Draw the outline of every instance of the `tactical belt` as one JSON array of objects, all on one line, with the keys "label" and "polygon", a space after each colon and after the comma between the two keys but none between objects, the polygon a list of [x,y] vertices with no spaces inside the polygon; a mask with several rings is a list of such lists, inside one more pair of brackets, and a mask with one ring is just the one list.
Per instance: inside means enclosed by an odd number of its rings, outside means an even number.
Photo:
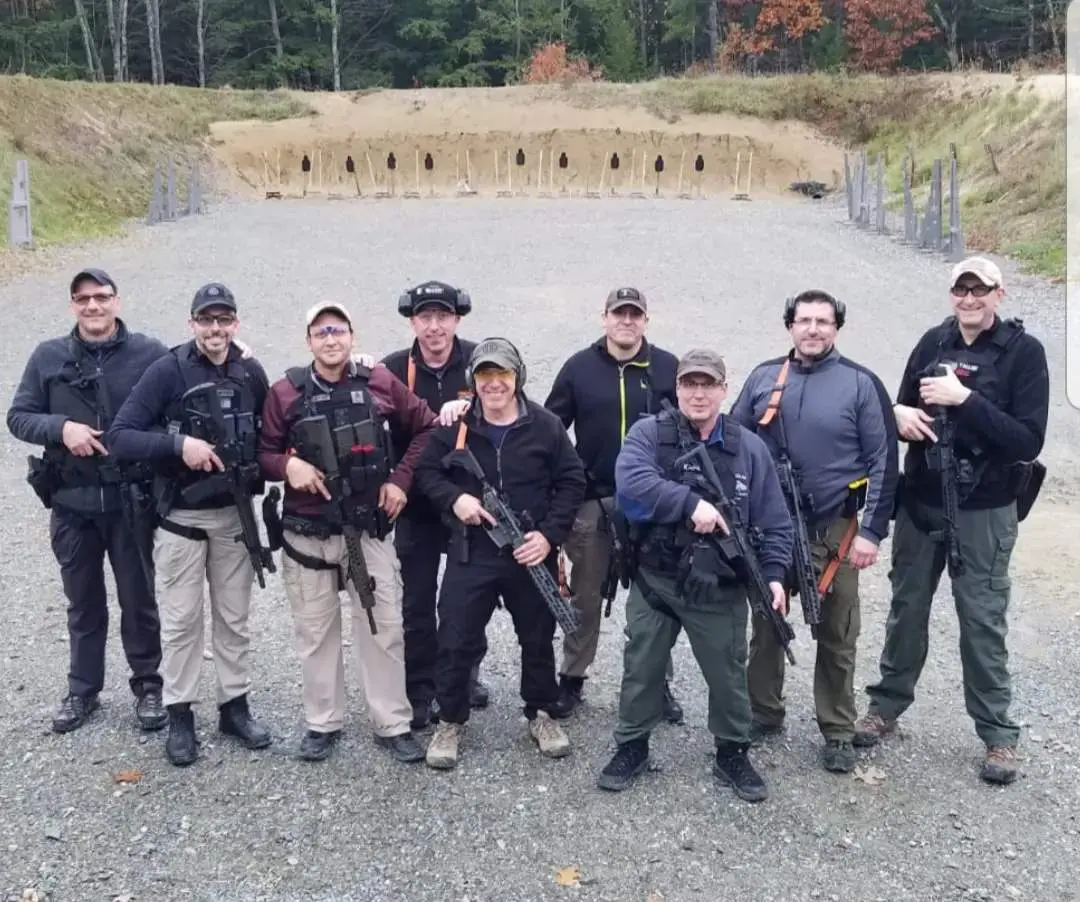
[{"label": "tactical belt", "polygon": [[[282,549],[286,555],[302,566],[310,569],[324,571],[336,571],[338,575],[338,591],[346,583],[346,575],[338,564],[332,563],[300,551],[287,540],[283,534],[281,539]],[[299,535],[324,541],[339,533],[339,529],[336,533],[328,524],[291,515],[282,517],[282,530],[294,532]]]},{"label": "tactical belt", "polygon": [[164,518],[159,518],[158,527],[166,531],[181,537],[194,541],[208,541],[209,537],[208,533],[203,529],[195,527],[181,525]]}]

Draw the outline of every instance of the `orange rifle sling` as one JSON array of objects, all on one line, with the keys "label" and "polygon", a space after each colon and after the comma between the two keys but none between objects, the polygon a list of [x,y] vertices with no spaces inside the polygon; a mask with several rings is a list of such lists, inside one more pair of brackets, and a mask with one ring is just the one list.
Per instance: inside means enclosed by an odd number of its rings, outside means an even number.
[{"label": "orange rifle sling", "polygon": [[759,421],[759,425],[766,426],[770,424],[780,408],[781,398],[783,389],[786,383],[790,362],[790,358],[786,359],[779,372],[775,386],[769,398],[767,408]]},{"label": "orange rifle sling", "polygon": [[823,573],[818,585],[818,592],[823,598],[827,593],[836,574],[842,562],[845,558],[856,535],[858,517],[856,513],[851,519],[843,535],[838,549],[835,555],[831,557]]},{"label": "orange rifle sling", "polygon": [[416,366],[414,358],[410,354],[408,358],[407,371],[407,386],[410,392],[414,391],[416,376]]}]

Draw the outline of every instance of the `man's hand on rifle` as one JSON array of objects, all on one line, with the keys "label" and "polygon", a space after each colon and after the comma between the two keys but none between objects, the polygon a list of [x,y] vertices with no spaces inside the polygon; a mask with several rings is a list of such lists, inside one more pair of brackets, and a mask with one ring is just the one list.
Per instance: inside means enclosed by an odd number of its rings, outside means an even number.
[{"label": "man's hand on rifle", "polygon": [[897,404],[893,409],[899,435],[910,441],[917,441],[928,440],[932,442],[937,442],[938,438],[932,429],[933,419],[926,411],[918,408]]},{"label": "man's hand on rifle", "polygon": [[788,599],[786,590],[781,582],[773,581],[768,584],[772,594],[772,607],[777,611],[786,616],[788,612]]},{"label": "man's hand on rifle", "polygon": [[853,541],[848,556],[848,561],[853,569],[860,570],[870,567],[877,562],[878,554],[878,545],[872,541],[858,535]]},{"label": "man's hand on rifle", "polygon": [[289,486],[297,490],[322,495],[327,501],[333,499],[324,482],[324,474],[311,464],[296,456],[291,456],[286,463],[285,475]]},{"label": "man's hand on rifle", "polygon": [[474,526],[478,526],[485,521],[493,526],[497,524],[493,516],[484,509],[479,499],[469,494],[463,494],[454,502],[452,510],[454,514],[463,524]]},{"label": "man's hand on rifle", "polygon": [[718,529],[726,535],[730,536],[730,530],[717,508],[705,500],[699,500],[691,516],[695,533],[705,534],[710,533]]},{"label": "man's hand on rifle", "polygon": [[64,444],[73,455],[83,457],[93,456],[96,452],[108,456],[108,450],[97,440],[102,435],[102,431],[94,429],[87,425],[68,420],[62,426],[62,440]]},{"label": "man's hand on rifle", "polygon": [[400,487],[388,481],[380,486],[378,497],[378,505],[389,517],[392,521],[397,518],[407,503],[407,495]]},{"label": "man's hand on rifle", "polygon": [[203,440],[189,436],[183,438],[182,457],[185,464],[192,470],[201,470],[209,472],[216,468],[222,472],[226,468],[214,450],[214,446]]},{"label": "man's hand on rifle", "polygon": [[531,531],[524,534],[524,542],[512,553],[517,562],[528,567],[536,566],[542,563],[547,557],[551,550],[551,545],[543,534],[537,531]]},{"label": "man's hand on rifle", "polygon": [[923,402],[928,405],[949,406],[957,406],[963,404],[971,394],[971,390],[965,387],[956,376],[954,368],[950,365],[945,365],[946,375],[937,377],[925,377],[920,380],[920,395]]}]

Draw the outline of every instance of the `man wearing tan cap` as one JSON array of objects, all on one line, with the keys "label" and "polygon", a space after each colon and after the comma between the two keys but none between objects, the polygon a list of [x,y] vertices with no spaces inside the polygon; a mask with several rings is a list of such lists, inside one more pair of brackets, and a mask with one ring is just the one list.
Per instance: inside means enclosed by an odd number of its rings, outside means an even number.
[{"label": "man wearing tan cap", "polygon": [[[310,365],[292,368],[271,387],[264,408],[258,460],[266,479],[286,481],[280,535],[271,515],[267,523],[272,545],[282,544],[282,576],[294,619],[296,649],[301,661],[306,729],[298,754],[303,760],[325,760],[341,735],[345,717],[345,688],[339,591],[344,587],[353,603],[352,640],[376,740],[401,762],[422,761],[425,752],[411,732],[412,709],[406,693],[402,617],[402,585],[400,567],[390,535],[393,523],[408,501],[415,466],[436,422],[433,412],[383,365],[368,369],[352,359],[353,331],[351,316],[341,304],[319,303],[306,313],[307,343],[314,359]],[[400,461],[392,468],[389,435],[391,422],[396,433],[411,438]],[[363,597],[374,603],[365,609]]]},{"label": "man wearing tan cap", "polygon": [[1010,589],[1009,566],[1020,522],[1031,507],[1045,471],[1036,459],[1043,446],[1048,419],[1049,383],[1045,347],[1015,319],[1002,320],[997,311],[1005,295],[1001,270],[985,257],[972,257],[953,267],[950,286],[953,315],[924,334],[910,355],[894,408],[900,438],[908,443],[894,533],[890,576],[893,594],[878,683],[868,687],[869,710],[856,726],[855,745],[870,746],[894,731],[899,717],[911,706],[928,649],[928,626],[932,597],[947,567],[958,617],[965,704],[986,750],[980,776],[989,783],[1011,783],[1017,776],[1016,753],[1020,727],[1010,718],[1011,689],[1006,640]]},{"label": "man wearing tan cap", "polygon": [[[715,743],[714,775],[745,801],[758,802],[768,797],[768,789],[748,757],[752,713],[747,688],[748,579],[741,558],[728,555],[729,545],[721,540],[733,530],[717,506],[723,506],[719,493],[699,485],[695,477],[706,471],[704,463],[683,456],[702,447],[747,535],[760,535],[755,554],[770,595],[764,602],[783,615],[788,607],[783,580],[791,560],[794,530],[774,463],[763,440],[719,411],[727,393],[726,367],[717,352],[700,349],[687,352],[679,361],[677,373],[678,410],[668,404],[660,414],[639,420],[630,428],[615,465],[616,503],[628,522],[637,565],[626,607],[627,639],[615,737],[618,748],[597,781],[602,789],[622,791],[648,767],[650,734],[662,718],[664,667],[680,630],[685,630],[709,690],[708,726]],[[704,538],[719,532],[720,543]]]},{"label": "man wearing tan cap", "polygon": [[[557,374],[544,405],[559,417],[567,429],[573,428],[576,450],[585,465],[588,485],[585,502],[578,512],[564,551],[571,564],[569,584],[573,604],[580,614],[581,626],[572,634],[563,636],[560,710],[569,715],[582,700],[587,671],[595,658],[601,625],[602,592],[610,564],[612,540],[610,522],[613,505],[615,460],[629,428],[643,416],[658,413],[662,399],[675,404],[676,355],[649,343],[644,334],[648,323],[648,303],[644,293],[633,287],[614,288],[607,297],[601,319],[604,335],[569,358]],[[670,686],[674,671],[669,658],[664,697],[665,720],[680,723],[684,714]]]}]

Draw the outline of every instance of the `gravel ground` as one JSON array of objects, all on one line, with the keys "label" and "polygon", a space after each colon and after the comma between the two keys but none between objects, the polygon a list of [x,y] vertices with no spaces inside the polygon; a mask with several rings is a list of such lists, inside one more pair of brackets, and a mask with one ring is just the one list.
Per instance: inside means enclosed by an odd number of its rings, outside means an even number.
[{"label": "gravel ground", "polygon": [[[485,671],[493,690],[493,706],[475,715],[456,773],[396,764],[371,741],[360,694],[352,690],[347,736],[332,761],[310,766],[289,757],[302,732],[299,679],[280,578],[256,594],[253,610],[255,706],[279,740],[266,752],[252,754],[218,738],[214,729],[211,666],[206,663],[199,723],[204,757],[192,769],[173,769],[163,758],[164,733],[145,738],[134,726],[118,638],[112,638],[103,709],[89,727],[65,737],[47,730],[67,672],[64,603],[41,509],[24,481],[26,445],[0,437],[0,490],[10,499],[0,529],[6,637],[0,652],[0,899],[34,886],[51,900],[415,900],[421,902],[557,899],[682,902],[689,899],[818,900],[1064,900],[1077,898],[1080,725],[1075,691],[1077,603],[1069,585],[1077,570],[1063,558],[1075,515],[1080,417],[1065,401],[1064,288],[1011,275],[1009,305],[1048,346],[1054,387],[1051,433],[1044,456],[1053,475],[1018,547],[1011,649],[1026,778],[1008,789],[986,787],[976,776],[980,747],[962,705],[954,614],[944,592],[931,623],[931,659],[902,735],[872,755],[870,783],[822,771],[811,709],[812,642],[796,614],[798,668],[789,676],[789,733],[755,755],[774,791],[770,802],[750,807],[713,783],[705,690],[684,638],[676,648],[676,690],[686,705],[686,726],[660,728],[653,743],[657,770],[621,796],[595,790],[595,776],[610,754],[621,665],[621,609],[606,622],[585,708],[569,724],[573,756],[546,762],[530,747],[518,709],[516,643],[506,614],[495,617]],[[344,300],[362,324],[358,345],[379,355],[408,341],[394,303],[402,288],[432,276],[468,286],[477,308],[462,330],[470,338],[505,333],[523,348],[533,396],[542,399],[561,359],[596,336],[602,297],[617,282],[638,284],[654,302],[650,337],[677,352],[705,343],[725,353],[736,391],[749,366],[787,347],[779,313],[784,296],[815,284],[846,298],[851,310],[840,346],[877,370],[892,393],[916,337],[948,313],[946,261],[849,228],[838,205],[758,199],[752,202],[468,200],[369,203],[320,201],[224,205],[207,214],[57,257],[57,268],[7,284],[8,336],[0,352],[0,383],[6,404],[34,342],[69,328],[64,292],[71,271],[94,262],[120,282],[129,324],[171,341],[182,340],[190,295],[204,280],[224,280],[240,297],[243,331],[273,376],[305,357],[301,312],[318,297]],[[859,686],[874,679],[888,604],[885,562],[866,577]],[[554,875],[577,866],[581,886],[561,888]],[[116,784],[113,775],[132,768],[144,773],[138,784]]]}]

